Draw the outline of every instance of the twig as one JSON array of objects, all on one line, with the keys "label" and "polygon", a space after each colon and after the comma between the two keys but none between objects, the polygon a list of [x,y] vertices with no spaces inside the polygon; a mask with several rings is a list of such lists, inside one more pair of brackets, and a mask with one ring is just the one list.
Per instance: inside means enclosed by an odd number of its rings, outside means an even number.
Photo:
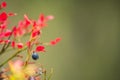
[{"label": "twig", "polygon": [[49,75],[47,80],[50,80],[53,74],[53,68],[51,68],[51,70],[50,75]]},{"label": "twig", "polygon": [[46,80],[46,71],[45,69],[44,76],[44,80]]},{"label": "twig", "polygon": [[[10,41],[7,45],[7,47],[5,42],[1,50],[0,51],[0,55],[2,55],[9,46],[10,45]],[[9,40],[11,37],[15,28],[15,26],[12,30],[11,34],[8,38],[7,40]]]},{"label": "twig", "polygon": [[18,54],[28,48],[26,47],[22,49],[21,49],[16,52],[9,58],[1,64],[0,63],[0,67],[1,67],[5,64],[10,60],[12,59]]}]

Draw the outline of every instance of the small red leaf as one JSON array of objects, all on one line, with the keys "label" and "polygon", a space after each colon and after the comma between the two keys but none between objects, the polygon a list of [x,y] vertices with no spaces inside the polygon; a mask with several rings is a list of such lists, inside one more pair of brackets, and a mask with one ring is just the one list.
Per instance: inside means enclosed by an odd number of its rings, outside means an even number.
[{"label": "small red leaf", "polygon": [[2,2],[1,7],[4,8],[8,5],[7,4],[4,0],[4,2]]},{"label": "small red leaf", "polygon": [[9,30],[7,30],[4,35],[6,37],[10,36],[12,32]]},{"label": "small red leaf", "polygon": [[30,25],[31,24],[31,20],[29,19],[27,15],[24,15],[25,22],[26,26]]},{"label": "small red leaf", "polygon": [[10,12],[9,14],[8,12],[8,16],[14,16],[18,14]]},{"label": "small red leaf", "polygon": [[40,31],[36,30],[32,32],[32,38],[38,36],[40,33]]},{"label": "small red leaf", "polygon": [[51,41],[50,44],[51,45],[55,45],[62,40],[60,39],[62,38],[57,37],[59,38],[55,38],[57,39]]},{"label": "small red leaf", "polygon": [[0,40],[0,43],[3,43],[4,41],[5,40]]},{"label": "small red leaf", "polygon": [[31,42],[29,40],[26,44],[29,49],[31,46]]},{"label": "small red leaf", "polygon": [[0,15],[0,21],[2,22],[6,21],[8,17],[6,13],[7,12],[2,12]]},{"label": "small red leaf", "polygon": [[46,17],[46,20],[53,20],[54,18],[54,16],[50,15]]},{"label": "small red leaf", "polygon": [[12,41],[11,44],[12,47],[15,48],[15,41]]},{"label": "small red leaf", "polygon": [[45,19],[45,18],[43,14],[40,14],[40,17],[39,19],[42,23]]},{"label": "small red leaf", "polygon": [[55,45],[56,44],[56,40],[55,42],[54,40],[50,42],[51,45]]},{"label": "small red leaf", "polygon": [[56,40],[56,44],[57,43],[61,41],[61,38],[56,38],[55,42]]},{"label": "small red leaf", "polygon": [[37,52],[44,51],[46,51],[44,49],[46,48],[43,46],[37,46],[36,49]]},{"label": "small red leaf", "polygon": [[10,43],[10,40],[5,40],[5,42],[6,44]]},{"label": "small red leaf", "polygon": [[23,48],[23,43],[18,43],[17,46],[19,49]]}]

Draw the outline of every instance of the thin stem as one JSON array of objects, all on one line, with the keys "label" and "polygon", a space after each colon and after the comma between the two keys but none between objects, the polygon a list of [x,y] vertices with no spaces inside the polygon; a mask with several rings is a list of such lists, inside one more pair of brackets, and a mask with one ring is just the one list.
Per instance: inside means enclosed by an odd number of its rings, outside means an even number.
[{"label": "thin stem", "polygon": [[6,45],[6,44],[5,42],[0,52],[0,56],[1,55],[5,52],[5,49],[4,49]]},{"label": "thin stem", "polygon": [[25,63],[25,65],[26,67],[30,59],[31,53],[30,49],[28,49],[28,53]]},{"label": "thin stem", "polygon": [[46,70],[44,73],[44,80],[46,80]]},{"label": "thin stem", "polygon": [[[10,45],[10,41],[7,45],[7,47],[5,42],[1,50],[0,51],[0,55],[2,55],[9,46]],[[9,40],[11,37],[15,28],[15,26],[12,30],[12,32],[10,36],[9,36],[7,40]]]},{"label": "thin stem", "polygon": [[[30,59],[31,54],[31,50],[32,46],[30,46],[27,50],[27,54],[28,52],[26,59],[24,66],[28,66],[27,65]],[[30,40],[30,44],[32,42],[32,38],[30,36],[29,42]]]},{"label": "thin stem", "polygon": [[1,64],[0,63],[0,67],[1,67],[7,63],[8,61],[12,59],[18,54],[28,48],[26,47],[22,49],[21,49],[16,52],[9,58]]},{"label": "thin stem", "polygon": [[50,80],[52,76],[53,72],[53,68],[51,68],[51,70],[50,75],[49,75],[47,80]]}]

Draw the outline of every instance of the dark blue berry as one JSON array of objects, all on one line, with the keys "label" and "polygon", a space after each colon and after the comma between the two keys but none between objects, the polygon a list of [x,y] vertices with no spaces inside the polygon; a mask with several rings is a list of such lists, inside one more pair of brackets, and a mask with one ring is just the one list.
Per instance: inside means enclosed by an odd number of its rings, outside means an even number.
[{"label": "dark blue berry", "polygon": [[39,55],[35,52],[33,52],[32,57],[33,60],[35,60],[39,59]]}]

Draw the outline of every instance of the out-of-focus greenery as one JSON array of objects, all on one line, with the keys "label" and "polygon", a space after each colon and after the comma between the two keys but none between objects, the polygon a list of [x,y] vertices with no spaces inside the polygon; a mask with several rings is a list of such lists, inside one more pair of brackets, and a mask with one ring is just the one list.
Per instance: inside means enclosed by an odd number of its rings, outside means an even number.
[{"label": "out-of-focus greenery", "polygon": [[[62,41],[58,44],[55,46],[46,48],[47,52],[43,54],[42,52],[40,55],[40,59],[36,62],[41,63],[48,69],[48,72],[52,66],[53,69],[54,67],[54,73],[52,79],[53,80],[119,80],[120,78],[120,40],[119,36],[120,32],[120,24],[119,20],[120,16],[120,11],[119,0],[6,0],[8,4],[7,11],[17,12],[15,13],[19,14],[15,17],[11,17],[10,19],[12,23],[11,25],[13,24],[17,24],[18,21],[23,18],[23,15],[26,14],[31,18],[37,19],[40,13],[44,13],[46,15],[54,15],[55,17],[56,18],[48,23],[48,27],[44,28],[41,40],[46,42],[59,36],[62,37]],[[1,61],[6,58],[2,57],[0,61]],[[12,52],[8,53],[12,55]]]}]

